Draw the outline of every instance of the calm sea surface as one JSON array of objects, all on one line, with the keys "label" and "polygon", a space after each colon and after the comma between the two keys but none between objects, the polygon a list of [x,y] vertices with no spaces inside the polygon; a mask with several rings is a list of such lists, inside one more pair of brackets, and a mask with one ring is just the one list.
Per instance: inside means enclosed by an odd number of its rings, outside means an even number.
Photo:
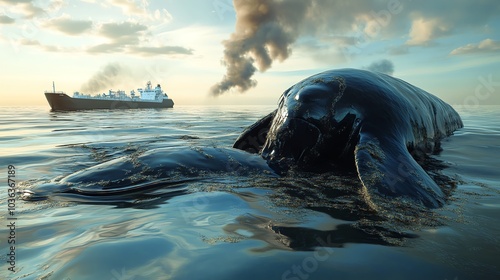
[{"label": "calm sea surface", "polygon": [[[365,229],[357,230],[360,220],[371,220],[362,215],[311,206],[328,199],[324,192],[314,200],[314,187],[295,195],[291,189],[279,192],[270,185],[247,178],[238,178],[193,182],[183,194],[160,200],[142,201],[125,205],[87,204],[56,200],[26,201],[16,198],[14,215],[9,215],[7,183],[8,165],[14,165],[17,189],[32,189],[46,181],[140,150],[149,150],[162,147],[230,147],[243,129],[274,109],[274,106],[177,106],[173,109],[157,110],[50,112],[47,107],[19,108],[0,108],[0,217],[2,224],[0,231],[0,279],[294,279],[500,279],[500,107],[491,106],[458,110],[466,126],[443,142],[443,152],[435,157],[449,165],[442,172],[459,183],[446,207],[425,214],[438,217],[439,222],[425,223],[415,220],[416,226],[397,227],[390,231],[406,234],[405,239],[394,233],[398,242],[388,242],[387,234],[371,233]],[[10,250],[9,237],[15,238],[15,251]],[[15,264],[9,262],[11,252],[15,252]],[[11,231],[8,226],[14,220],[16,228]]]}]

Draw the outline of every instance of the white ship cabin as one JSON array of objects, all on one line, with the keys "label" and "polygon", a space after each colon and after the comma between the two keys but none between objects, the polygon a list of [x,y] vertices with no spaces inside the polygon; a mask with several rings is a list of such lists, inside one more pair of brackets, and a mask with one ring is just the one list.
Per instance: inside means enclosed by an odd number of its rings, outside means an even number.
[{"label": "white ship cabin", "polygon": [[145,89],[139,88],[137,89],[140,94],[141,101],[142,100],[158,100],[160,101],[168,97],[162,90],[160,84],[156,84],[158,85],[153,89],[150,81],[148,81]]}]

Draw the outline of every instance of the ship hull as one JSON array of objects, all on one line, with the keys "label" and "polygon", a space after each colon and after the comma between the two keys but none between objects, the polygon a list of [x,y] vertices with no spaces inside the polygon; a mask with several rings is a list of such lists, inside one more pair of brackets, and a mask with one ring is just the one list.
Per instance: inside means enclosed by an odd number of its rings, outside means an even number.
[{"label": "ship hull", "polygon": [[165,99],[161,102],[134,101],[120,100],[113,100],[73,98],[64,93],[58,93],[46,92],[45,95],[49,104],[53,111],[66,111],[83,110],[106,109],[130,109],[153,108],[173,108],[174,103],[172,99]]}]

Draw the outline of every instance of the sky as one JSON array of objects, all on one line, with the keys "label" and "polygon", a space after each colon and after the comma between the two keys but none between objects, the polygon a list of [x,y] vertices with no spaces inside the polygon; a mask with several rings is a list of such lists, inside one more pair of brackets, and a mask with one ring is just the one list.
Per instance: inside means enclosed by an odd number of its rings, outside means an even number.
[{"label": "sky", "polygon": [[57,90],[71,94],[75,91],[93,94],[119,89],[128,91],[144,86],[149,79],[153,84],[159,83],[177,105],[228,104],[276,104],[281,93],[294,84],[311,75],[327,70],[339,68],[357,68],[383,72],[405,80],[457,106],[500,104],[500,3],[496,0],[443,0],[437,1],[395,0],[347,1],[331,0],[149,0],[0,0],[0,106],[48,106],[43,91],[51,90],[53,81]]}]

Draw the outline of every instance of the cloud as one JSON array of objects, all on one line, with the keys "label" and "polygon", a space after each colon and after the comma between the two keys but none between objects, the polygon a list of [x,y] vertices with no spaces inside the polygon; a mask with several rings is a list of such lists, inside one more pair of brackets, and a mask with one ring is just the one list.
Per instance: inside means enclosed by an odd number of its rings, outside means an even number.
[{"label": "cloud", "polygon": [[22,8],[22,12],[23,16],[30,19],[41,15],[45,14],[45,10],[39,7],[34,4],[35,0],[0,0],[0,3],[3,3],[7,5],[14,6],[19,6]]},{"label": "cloud", "polygon": [[155,22],[159,21],[165,23],[170,22],[173,18],[171,14],[165,9],[158,9],[154,10],[149,8],[149,2],[144,0],[108,0],[103,3],[101,1],[101,5],[112,7],[117,7],[121,9],[123,14],[127,15],[134,18],[142,21],[147,20],[145,21]]},{"label": "cloud", "polygon": [[26,13],[26,17],[31,19],[32,18],[38,17],[46,14],[46,11],[43,9],[31,3],[24,5],[24,9]]},{"label": "cloud", "polygon": [[107,1],[113,6],[116,6],[121,8],[125,14],[140,14],[138,15],[146,14],[146,9],[147,1],[139,1],[139,4],[135,1],[131,0],[111,0]]},{"label": "cloud", "polygon": [[394,65],[392,61],[385,59],[381,59],[383,60],[376,61],[372,63],[368,66],[365,69],[376,72],[379,72],[390,75],[393,75],[394,71]]},{"label": "cloud", "polygon": [[173,55],[178,54],[185,55],[189,55],[193,54],[193,50],[178,46],[169,46],[151,47],[147,47],[143,46],[143,47],[134,46],[134,47],[129,48],[130,53],[138,54],[146,56],[157,55]]},{"label": "cloud", "polygon": [[4,15],[0,15],[0,24],[11,24],[15,23],[15,19],[11,18],[8,16]]},{"label": "cloud", "polygon": [[45,51],[50,52],[60,52],[64,50],[58,46],[50,45],[44,45],[43,48]]},{"label": "cloud", "polygon": [[449,25],[441,20],[437,19],[418,18],[413,20],[409,35],[410,39],[405,43],[408,45],[426,45],[438,38],[450,33],[451,29]]},{"label": "cloud", "polygon": [[153,15],[154,19],[158,20],[162,20],[164,22],[169,22],[173,20],[173,16],[172,15],[168,10],[164,9],[161,10],[157,9],[154,13]]},{"label": "cloud", "polygon": [[125,47],[125,46],[120,43],[103,43],[105,44],[100,44],[87,48],[87,52],[93,54],[106,53],[110,53],[123,52]]},{"label": "cloud", "polygon": [[28,46],[38,47],[40,49],[49,52],[67,52],[74,51],[74,49],[67,48],[63,48],[59,46],[51,45],[45,45],[41,43],[37,40],[22,38],[17,42],[19,45]]},{"label": "cloud", "polygon": [[179,46],[155,46],[141,45],[140,43],[145,42],[148,35],[148,27],[142,24],[131,22],[123,22],[119,23],[107,23],[102,25],[98,30],[98,34],[108,39],[109,42],[93,46],[88,48],[87,52],[95,54],[100,53],[112,53],[121,52],[143,56],[160,55],[191,55],[193,51],[187,48]]},{"label": "cloud", "polygon": [[26,19],[32,19],[46,17],[57,12],[64,4],[64,0],[51,0],[47,1],[29,0],[0,0],[1,8],[7,7],[7,11],[17,19],[23,18]]},{"label": "cloud", "polygon": [[27,46],[39,46],[41,45],[39,41],[37,40],[33,40],[25,38],[21,38],[23,39],[19,40],[19,44]]},{"label": "cloud", "polygon": [[52,19],[45,23],[45,27],[59,31],[68,35],[77,35],[82,34],[86,32],[91,29],[93,24],[92,21],[86,20],[73,20],[67,15],[60,16],[62,17]]},{"label": "cloud", "polygon": [[500,51],[500,41],[495,41],[491,39],[486,39],[476,44],[468,44],[464,46],[455,49],[451,51],[451,55],[475,54],[478,53],[495,53],[499,51]]},{"label": "cloud", "polygon": [[17,4],[30,3],[34,2],[34,0],[0,0],[1,3],[16,5]]},{"label": "cloud", "polygon": [[[120,22],[111,21],[103,22],[95,22],[91,20],[84,20],[63,13],[62,15],[56,14],[64,3],[62,0],[49,0],[45,1],[33,0],[0,0],[0,25],[16,23],[15,29],[9,37],[5,38],[15,45],[26,46],[49,52],[85,52],[89,54],[101,54],[120,53],[128,55],[144,56],[161,55],[165,56],[186,55],[194,54],[191,48],[178,45],[173,45],[169,42],[160,42],[157,35],[161,33],[160,27],[164,28],[173,17],[167,10],[163,8],[150,10],[148,0],[109,0],[103,1],[81,0],[97,8],[113,10],[122,16],[122,12],[117,7],[122,9],[128,15],[128,19]],[[41,40],[34,40],[36,34],[36,38],[41,38],[48,31],[57,31],[64,35],[77,36],[83,39],[77,41],[60,38],[52,38],[50,42],[58,42],[57,45],[50,45]],[[83,40],[90,42],[86,46],[74,45]],[[31,18],[36,14],[44,16],[33,19]],[[4,5],[8,13],[2,14]]]},{"label": "cloud", "polygon": [[121,52],[136,55],[146,56],[165,55],[193,55],[193,50],[189,49],[179,46],[158,46],[160,47],[148,46],[125,45],[121,43],[108,43],[104,44],[101,44],[88,48],[86,52],[94,54],[105,53],[112,53]]},{"label": "cloud", "polygon": [[111,53],[122,52],[131,46],[136,46],[141,40],[145,35],[146,31],[149,30],[147,26],[138,23],[130,22],[122,22],[118,23],[106,23],[101,25],[98,30],[97,33],[101,36],[105,37],[109,42],[93,46],[88,48],[86,52],[95,54],[100,53]]},{"label": "cloud", "polygon": [[146,26],[138,23],[130,22],[123,22],[119,23],[106,23],[102,25],[99,31],[99,34],[110,39],[118,41],[124,39],[129,39],[131,38],[135,40],[138,37],[144,34],[144,32],[149,28]]}]

